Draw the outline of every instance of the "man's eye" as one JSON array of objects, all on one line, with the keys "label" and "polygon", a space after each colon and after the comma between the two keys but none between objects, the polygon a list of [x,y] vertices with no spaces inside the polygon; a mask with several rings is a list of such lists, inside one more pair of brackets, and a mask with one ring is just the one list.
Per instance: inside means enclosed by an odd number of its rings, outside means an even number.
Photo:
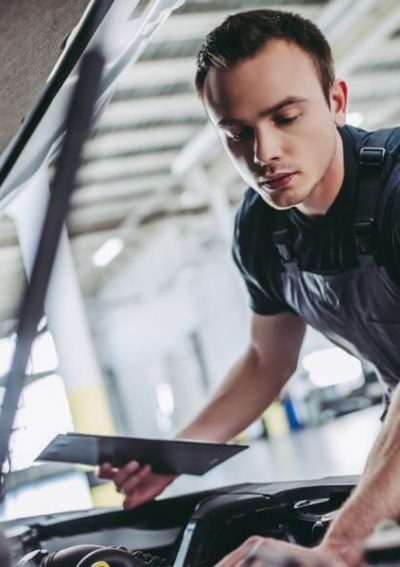
[{"label": "man's eye", "polygon": [[238,142],[242,142],[246,140],[250,137],[250,132],[246,130],[242,130],[244,131],[236,132],[230,132],[226,135],[230,141]]},{"label": "man's eye", "polygon": [[275,123],[278,125],[284,125],[292,123],[298,119],[299,115],[295,115],[293,116],[279,116],[275,118]]},{"label": "man's eye", "polygon": [[244,139],[244,138],[243,134],[233,134],[229,136],[230,140],[237,141],[243,141]]}]

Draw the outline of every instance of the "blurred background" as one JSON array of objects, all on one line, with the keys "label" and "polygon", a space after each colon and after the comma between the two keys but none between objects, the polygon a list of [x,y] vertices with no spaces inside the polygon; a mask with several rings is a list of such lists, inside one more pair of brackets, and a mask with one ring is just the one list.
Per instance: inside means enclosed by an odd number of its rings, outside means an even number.
[{"label": "blurred background", "polygon": [[[197,412],[247,344],[249,313],[247,294],[232,261],[230,248],[233,218],[244,192],[244,185],[222,151],[194,89],[195,57],[206,34],[229,14],[251,8],[277,8],[298,13],[317,22],[332,44],[338,75],[345,77],[351,89],[348,123],[368,129],[397,124],[400,114],[400,63],[400,4],[394,0],[337,0],[299,1],[185,0],[139,48],[136,59],[123,74],[85,150],[62,256],[56,267],[61,290],[50,299],[34,347],[12,446],[12,469],[7,500],[0,506],[0,519],[54,511],[120,504],[121,500],[112,487],[98,482],[92,472],[62,465],[32,464],[35,457],[58,432],[73,431],[169,438]],[[382,392],[374,372],[309,328],[296,372],[282,395],[260,419],[238,438],[252,448],[201,478],[183,477],[166,491],[168,495],[238,482],[298,479],[361,472],[366,455],[379,428]],[[61,2],[41,1],[39,12],[24,13],[28,3],[20,1],[17,6],[1,1],[0,21],[2,76],[0,89],[3,124],[0,151],[4,150],[24,116],[32,106],[88,3],[80,0],[66,15]],[[37,201],[22,191],[13,202],[4,201],[0,219],[0,375],[6,376],[13,350],[15,326],[29,255],[25,248],[38,227]],[[139,17],[152,2],[133,2],[132,18]],[[7,18],[19,23],[11,35]]]}]

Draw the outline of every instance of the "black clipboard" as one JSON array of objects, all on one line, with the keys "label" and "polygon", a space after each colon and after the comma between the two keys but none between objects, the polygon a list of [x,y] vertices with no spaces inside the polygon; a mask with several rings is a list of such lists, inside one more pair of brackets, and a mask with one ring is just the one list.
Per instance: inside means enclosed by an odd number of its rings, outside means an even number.
[{"label": "black clipboard", "polygon": [[35,460],[40,461],[54,461],[97,466],[104,462],[109,462],[118,468],[130,461],[135,460],[144,465],[149,463],[155,473],[201,475],[247,448],[247,445],[227,444],[182,440],[165,440],[129,437],[93,435],[74,433],[58,434]]}]

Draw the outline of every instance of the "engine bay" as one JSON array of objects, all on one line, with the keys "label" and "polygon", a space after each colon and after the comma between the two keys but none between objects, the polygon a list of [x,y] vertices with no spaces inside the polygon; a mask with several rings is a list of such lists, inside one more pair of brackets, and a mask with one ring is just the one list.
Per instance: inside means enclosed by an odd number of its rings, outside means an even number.
[{"label": "engine bay", "polygon": [[12,549],[13,565],[36,567],[90,567],[94,565],[123,567],[140,566],[167,567],[212,566],[252,535],[261,535],[307,546],[314,546],[320,541],[335,513],[346,499],[356,483],[356,477],[338,477],[317,481],[265,484],[243,484],[155,501],[133,510],[91,510],[79,513],[60,514],[9,522],[4,527]]}]

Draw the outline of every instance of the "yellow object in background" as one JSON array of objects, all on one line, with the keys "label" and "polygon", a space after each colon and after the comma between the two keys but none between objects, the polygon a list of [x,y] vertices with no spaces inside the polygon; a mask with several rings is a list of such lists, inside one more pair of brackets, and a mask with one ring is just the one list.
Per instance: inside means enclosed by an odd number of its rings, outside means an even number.
[{"label": "yellow object in background", "polygon": [[104,561],[99,561],[97,562],[93,563],[91,567],[111,567],[110,564]]},{"label": "yellow object in background", "polygon": [[[87,433],[107,435],[111,435],[115,434],[115,429],[106,392],[102,383],[95,383],[94,384],[82,386],[67,390],[67,394],[74,425],[75,431],[79,433]],[[94,507],[121,507],[122,503],[122,496],[116,492],[114,483],[106,483],[91,488],[91,492],[92,502]],[[80,470],[88,470],[88,468],[83,466],[78,466]]]},{"label": "yellow object in background", "polygon": [[96,508],[122,507],[123,496],[117,492],[114,483],[110,482],[98,485],[91,488],[91,494],[93,506]]},{"label": "yellow object in background", "polygon": [[283,406],[279,401],[275,401],[265,412],[262,417],[267,434],[268,438],[274,438],[284,436],[290,432],[290,427],[287,416],[286,412]]},{"label": "yellow object in background", "polygon": [[115,434],[115,429],[106,393],[103,384],[93,384],[67,389],[67,395],[74,425],[75,431],[81,433],[111,435]]},{"label": "yellow object in background", "polygon": [[247,444],[251,441],[250,437],[246,431],[246,430],[238,434],[234,437],[233,442],[239,444]]}]

